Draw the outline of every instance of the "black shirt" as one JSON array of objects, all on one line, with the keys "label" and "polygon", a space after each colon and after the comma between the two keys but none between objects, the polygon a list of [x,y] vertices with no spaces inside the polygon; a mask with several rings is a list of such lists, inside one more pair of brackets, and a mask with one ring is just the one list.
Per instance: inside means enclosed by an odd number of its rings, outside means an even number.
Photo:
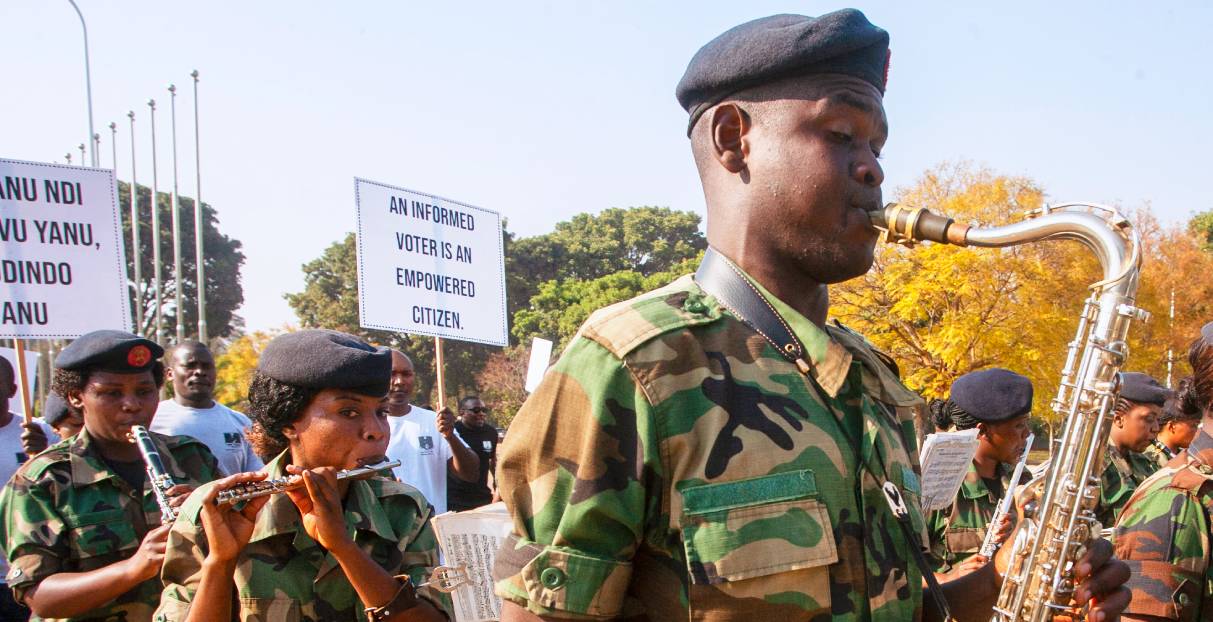
[{"label": "black shirt", "polygon": [[486,424],[477,428],[464,425],[462,421],[456,421],[455,428],[457,434],[479,458],[480,465],[477,479],[471,483],[461,479],[448,469],[447,503],[449,511],[461,511],[482,506],[491,502],[492,494],[487,485],[487,476],[495,454],[498,441],[497,431],[493,426]]}]

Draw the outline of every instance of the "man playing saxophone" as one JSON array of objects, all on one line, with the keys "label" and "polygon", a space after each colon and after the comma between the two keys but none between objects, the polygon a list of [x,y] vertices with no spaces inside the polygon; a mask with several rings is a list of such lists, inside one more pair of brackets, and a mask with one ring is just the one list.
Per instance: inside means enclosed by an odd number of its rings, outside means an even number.
[{"label": "man playing saxophone", "polygon": [[[827,322],[830,284],[861,276],[871,267],[877,235],[868,212],[880,208],[884,174],[878,159],[889,133],[883,103],[889,55],[888,34],[851,8],[819,16],[780,15],[757,19],[724,32],[694,55],[676,91],[689,117],[687,133],[706,199],[708,249],[696,275],[592,314],[516,416],[499,455],[500,494],[513,516],[513,535],[498,553],[494,569],[504,622],[544,619],[859,621],[941,619],[947,608],[966,619],[988,619],[1000,581],[992,564],[925,593],[921,582],[935,579],[925,558],[914,414],[923,402],[901,383],[892,362],[854,332]],[[1101,540],[1078,565],[1078,599],[1093,603],[1096,618],[1116,615],[1126,602],[1124,564],[1109,563],[1110,545]]]},{"label": "man playing saxophone", "polygon": [[[964,481],[951,507],[932,512],[928,518],[932,564],[936,573],[950,573],[955,576],[975,570],[990,560],[976,556],[990,527],[991,521],[1007,489],[1014,465],[1024,454],[1025,441],[1030,434],[1028,419],[1032,407],[1033,387],[1026,377],[1008,370],[995,368],[965,374],[954,382],[944,409],[957,430],[978,429],[979,444]],[[997,528],[999,543],[1011,533],[1013,512]]]}]

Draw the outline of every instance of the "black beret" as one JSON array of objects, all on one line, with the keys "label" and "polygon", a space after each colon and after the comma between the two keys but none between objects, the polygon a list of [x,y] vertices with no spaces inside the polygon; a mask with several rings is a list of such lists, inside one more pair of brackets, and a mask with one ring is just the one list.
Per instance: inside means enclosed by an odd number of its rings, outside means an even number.
[{"label": "black beret", "polygon": [[1172,396],[1173,392],[1160,384],[1153,378],[1147,374],[1135,372],[1126,372],[1121,374],[1121,382],[1120,397],[1139,404],[1150,404],[1163,405],[1168,398]]},{"label": "black beret", "polygon": [[123,331],[113,330],[98,330],[86,334],[74,340],[58,354],[54,362],[57,368],[75,371],[100,371],[131,374],[151,370],[153,366],[164,354],[163,348],[151,340]]},{"label": "black beret", "polygon": [[374,397],[382,397],[388,392],[392,366],[391,351],[385,348],[377,348],[352,335],[332,330],[311,329],[283,334],[274,338],[265,348],[260,357],[257,368],[263,374],[288,385],[316,389],[344,389]]},{"label": "black beret", "polygon": [[815,18],[801,15],[783,14],[756,19],[728,30],[705,45],[694,55],[676,89],[677,100],[690,115],[688,133],[703,112],[732,94],[748,88],[794,76],[825,73],[850,75],[868,82],[884,93],[887,80],[889,34],[870,23],[861,11],[854,9],[842,9]]},{"label": "black beret", "polygon": [[53,426],[69,415],[69,408],[67,403],[59,394],[52,391],[48,392],[42,412],[42,418],[49,425]]},{"label": "black beret", "polygon": [[950,399],[958,406],[978,421],[988,423],[995,423],[1011,419],[1029,413],[1032,406],[1033,388],[1029,379],[1024,376],[998,367],[965,374],[957,379],[951,387]]}]

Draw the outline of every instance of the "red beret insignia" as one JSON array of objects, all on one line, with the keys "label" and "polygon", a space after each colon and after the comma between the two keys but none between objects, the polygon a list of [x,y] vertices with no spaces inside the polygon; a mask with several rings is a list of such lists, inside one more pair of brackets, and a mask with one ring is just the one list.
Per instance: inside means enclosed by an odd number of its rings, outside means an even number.
[{"label": "red beret insignia", "polygon": [[146,346],[141,344],[133,347],[128,351],[127,362],[131,367],[144,367],[151,360],[152,356],[150,349]]}]

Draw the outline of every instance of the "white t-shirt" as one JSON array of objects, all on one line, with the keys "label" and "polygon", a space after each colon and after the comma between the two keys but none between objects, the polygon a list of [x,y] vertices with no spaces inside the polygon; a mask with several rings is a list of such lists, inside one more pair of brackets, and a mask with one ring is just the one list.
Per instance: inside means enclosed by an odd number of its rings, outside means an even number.
[{"label": "white t-shirt", "polygon": [[[23,432],[21,415],[13,414],[9,423],[0,428],[0,477],[5,484],[28,458],[22,448],[20,437]],[[39,425],[46,434],[49,446],[59,442],[60,438],[53,429],[39,417],[32,420]],[[0,585],[4,584],[4,578],[7,574],[8,567],[5,555],[0,555]]]},{"label": "white t-shirt", "polygon": [[260,470],[264,465],[244,436],[244,430],[251,426],[251,422],[247,416],[216,402],[211,408],[201,409],[184,406],[170,399],[160,402],[150,427],[152,431],[162,434],[190,436],[202,442],[216,456],[221,471],[226,475]]},{"label": "white t-shirt", "polygon": [[389,459],[401,461],[401,465],[393,470],[398,479],[419,489],[434,508],[435,515],[447,512],[447,464],[453,453],[447,441],[439,432],[436,425],[436,412],[413,405],[406,416],[389,416],[390,436],[387,454]]}]

